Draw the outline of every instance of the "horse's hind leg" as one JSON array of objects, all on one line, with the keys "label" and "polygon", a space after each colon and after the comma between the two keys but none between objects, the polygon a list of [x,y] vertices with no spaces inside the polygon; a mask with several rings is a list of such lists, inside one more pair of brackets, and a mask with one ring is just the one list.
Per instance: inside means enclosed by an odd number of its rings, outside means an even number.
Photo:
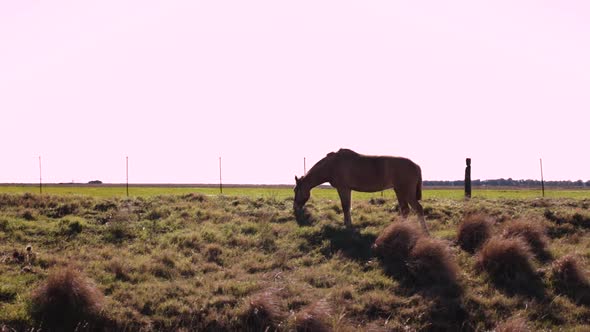
[{"label": "horse's hind leg", "polygon": [[418,214],[419,220],[423,229],[426,233],[427,234],[429,234],[429,232],[425,222],[424,211],[422,206],[418,201],[414,199],[415,200],[410,200],[410,202],[409,203],[416,212]]},{"label": "horse's hind leg", "polygon": [[350,229],[352,228],[351,219],[351,191],[350,189],[346,189],[338,188],[337,190],[340,197],[343,211],[344,218],[344,222],[347,228]]},{"label": "horse's hind leg", "polygon": [[407,201],[400,198],[398,198],[399,210],[399,212],[403,218],[407,218],[408,214],[409,216],[410,208]]},{"label": "horse's hind leg", "polygon": [[407,199],[397,190],[393,189],[395,190],[398,201],[399,207],[399,212],[402,217],[405,218],[407,217],[410,211],[410,208],[409,208]]}]

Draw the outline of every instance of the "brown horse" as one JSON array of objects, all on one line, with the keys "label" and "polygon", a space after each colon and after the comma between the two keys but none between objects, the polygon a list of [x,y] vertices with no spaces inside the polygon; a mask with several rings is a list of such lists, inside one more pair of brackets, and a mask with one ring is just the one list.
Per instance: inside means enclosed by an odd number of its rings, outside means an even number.
[{"label": "brown horse", "polygon": [[420,167],[409,159],[389,156],[375,156],[363,155],[347,149],[341,149],[337,152],[332,152],[313,166],[306,175],[300,178],[295,177],[296,181],[294,203],[296,213],[301,211],[309,198],[311,189],[323,183],[328,182],[337,190],[340,197],[344,216],[344,222],[347,228],[351,229],[351,191],[370,192],[375,192],[393,188],[398,199],[401,215],[405,217],[410,213],[409,205],[416,211],[423,229],[428,232],[424,218],[423,208],[419,202],[421,198],[422,179]]}]

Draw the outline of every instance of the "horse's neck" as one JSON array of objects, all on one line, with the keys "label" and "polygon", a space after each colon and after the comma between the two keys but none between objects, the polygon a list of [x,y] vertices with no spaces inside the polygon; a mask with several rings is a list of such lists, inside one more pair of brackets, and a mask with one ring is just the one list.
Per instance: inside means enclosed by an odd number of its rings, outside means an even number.
[{"label": "horse's neck", "polygon": [[307,186],[310,190],[311,189],[325,182],[329,182],[330,178],[330,162],[326,160],[323,160],[317,164],[306,174],[304,178]]}]

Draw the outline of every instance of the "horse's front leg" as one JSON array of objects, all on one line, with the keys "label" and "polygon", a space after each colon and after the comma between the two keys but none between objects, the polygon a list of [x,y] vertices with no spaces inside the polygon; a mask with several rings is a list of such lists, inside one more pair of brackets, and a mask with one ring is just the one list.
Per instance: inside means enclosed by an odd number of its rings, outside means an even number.
[{"label": "horse's front leg", "polygon": [[344,219],[345,226],[349,229],[353,228],[352,227],[351,212],[351,189],[339,188],[337,190],[340,197],[343,211]]},{"label": "horse's front leg", "polygon": [[412,200],[414,201],[410,201],[410,204],[414,210],[415,210],[418,215],[419,221],[424,231],[427,235],[430,235],[429,231],[426,225],[423,207],[422,206],[417,200]]}]

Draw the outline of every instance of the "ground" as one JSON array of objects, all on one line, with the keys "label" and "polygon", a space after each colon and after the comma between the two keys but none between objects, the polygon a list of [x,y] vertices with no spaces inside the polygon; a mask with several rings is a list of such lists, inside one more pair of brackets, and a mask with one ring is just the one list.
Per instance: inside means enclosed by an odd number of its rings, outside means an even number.
[{"label": "ground", "polygon": [[[432,237],[442,240],[459,269],[460,294],[442,295],[410,276],[388,273],[370,246],[390,223],[417,223],[414,219],[403,221],[392,209],[396,202],[391,195],[356,196],[353,200],[353,233],[344,228],[340,203],[329,195],[313,194],[305,215],[295,219],[290,195],[278,193],[260,196],[210,195],[199,193],[135,196],[107,196],[0,193],[0,326],[20,330],[44,327],[34,296],[50,276],[60,270],[73,269],[101,293],[99,318],[84,326],[88,329],[131,330],[256,330],[259,323],[278,330],[302,329],[302,318],[307,312],[322,311],[325,327],[336,330],[491,330],[500,322],[520,316],[531,329],[577,330],[590,320],[590,307],[570,296],[554,283],[551,272],[555,261],[568,254],[575,254],[583,270],[588,271],[590,254],[590,199],[582,197],[564,198],[475,198],[469,201],[458,198],[427,198],[423,201]],[[492,219],[495,234],[501,234],[506,225],[518,219],[532,220],[542,226],[548,237],[548,249],[552,258],[544,261],[531,260],[539,279],[542,296],[507,292],[494,284],[487,273],[477,268],[477,255],[462,250],[456,243],[458,226],[466,216],[477,212]],[[254,314],[268,308],[271,316],[266,322]]]}]

